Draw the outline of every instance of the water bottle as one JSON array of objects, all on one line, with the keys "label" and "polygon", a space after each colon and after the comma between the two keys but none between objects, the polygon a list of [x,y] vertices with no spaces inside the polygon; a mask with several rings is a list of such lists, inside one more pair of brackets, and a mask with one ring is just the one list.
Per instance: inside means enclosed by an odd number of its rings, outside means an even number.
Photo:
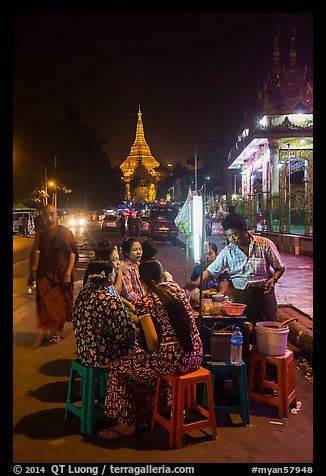
[{"label": "water bottle", "polygon": [[242,360],[243,338],[242,334],[239,327],[235,327],[235,331],[232,333],[231,337],[230,358],[230,362],[237,365],[241,364]]}]

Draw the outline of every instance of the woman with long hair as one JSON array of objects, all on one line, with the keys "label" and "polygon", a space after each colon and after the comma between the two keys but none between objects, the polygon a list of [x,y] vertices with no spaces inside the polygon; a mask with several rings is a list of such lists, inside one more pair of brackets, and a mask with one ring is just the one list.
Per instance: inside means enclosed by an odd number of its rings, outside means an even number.
[{"label": "woman with long hair", "polygon": [[124,357],[112,363],[109,367],[109,380],[105,404],[105,413],[107,417],[115,419],[116,424],[97,433],[98,437],[105,439],[115,439],[134,436],[137,427],[146,424],[150,424],[154,403],[157,380],[159,376],[167,374],[185,374],[198,370],[201,364],[203,356],[202,344],[191,307],[184,291],[178,284],[172,281],[164,281],[162,264],[156,260],[150,260],[140,263],[139,270],[140,278],[146,294],[135,302],[135,312],[138,317],[143,334],[143,339],[139,338],[140,349],[132,355]]}]

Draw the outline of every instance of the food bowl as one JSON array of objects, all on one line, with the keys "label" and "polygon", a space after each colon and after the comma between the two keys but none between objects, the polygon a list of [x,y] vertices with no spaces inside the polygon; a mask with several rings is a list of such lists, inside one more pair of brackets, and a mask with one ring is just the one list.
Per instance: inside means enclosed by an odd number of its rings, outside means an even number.
[{"label": "food bowl", "polygon": [[215,293],[217,294],[214,294],[213,293],[212,298],[214,302],[222,302],[223,298],[224,298],[224,294],[223,294]]},{"label": "food bowl", "polygon": [[242,315],[246,307],[246,304],[238,303],[232,303],[228,302],[230,303],[222,303],[221,306],[221,310],[225,315],[232,316],[238,316]]}]

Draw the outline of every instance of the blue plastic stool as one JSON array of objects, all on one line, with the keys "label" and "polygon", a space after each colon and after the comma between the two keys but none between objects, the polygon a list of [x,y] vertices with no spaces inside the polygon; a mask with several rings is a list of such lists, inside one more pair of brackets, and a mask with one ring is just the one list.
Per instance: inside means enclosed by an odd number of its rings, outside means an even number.
[{"label": "blue plastic stool", "polygon": [[[76,359],[71,362],[70,377],[67,394],[65,414],[64,418],[66,421],[69,415],[69,411],[81,419],[81,433],[86,434],[93,433],[93,424],[95,419],[103,414],[104,402],[108,380],[108,369],[104,367],[88,367],[82,364]],[[81,401],[81,405],[75,405]]]},{"label": "blue plastic stool", "polygon": [[[214,390],[215,378],[217,374],[232,374],[232,389],[228,390],[220,389],[222,390],[217,390],[217,399],[221,397],[221,399],[225,396],[231,397],[233,401],[231,405],[221,405],[215,401],[215,409],[216,413],[239,413],[242,419],[242,426],[250,425],[249,410],[249,406],[246,371],[246,366],[243,360],[241,364],[237,365],[232,364],[228,361],[215,361],[207,360],[201,364],[211,372],[212,384]],[[206,388],[204,388],[202,394],[202,405],[207,407],[207,397]]]}]

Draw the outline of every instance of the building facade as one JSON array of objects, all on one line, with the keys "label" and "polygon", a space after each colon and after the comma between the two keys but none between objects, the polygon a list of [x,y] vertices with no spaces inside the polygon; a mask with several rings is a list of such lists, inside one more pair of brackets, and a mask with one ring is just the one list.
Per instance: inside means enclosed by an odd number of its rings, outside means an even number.
[{"label": "building facade", "polygon": [[284,67],[280,64],[279,35],[275,33],[273,53],[273,68],[259,92],[261,113],[256,123],[245,126],[235,146],[228,156],[228,169],[232,179],[232,188],[230,194],[238,212],[243,212],[251,228],[259,231],[313,237],[313,92],[312,83],[307,80],[306,68],[298,67],[297,60],[295,34],[294,29],[290,36],[290,46],[288,66]]}]

